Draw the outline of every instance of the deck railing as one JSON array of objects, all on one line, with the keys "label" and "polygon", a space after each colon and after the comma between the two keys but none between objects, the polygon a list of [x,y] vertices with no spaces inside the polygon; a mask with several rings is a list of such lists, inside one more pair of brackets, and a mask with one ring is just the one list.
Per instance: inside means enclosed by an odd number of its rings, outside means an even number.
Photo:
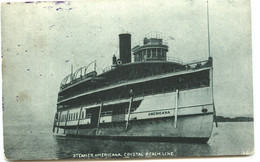
[{"label": "deck railing", "polygon": [[183,61],[181,59],[174,57],[169,57],[168,55],[167,60],[167,61],[171,62],[180,63],[178,64],[183,64]]}]

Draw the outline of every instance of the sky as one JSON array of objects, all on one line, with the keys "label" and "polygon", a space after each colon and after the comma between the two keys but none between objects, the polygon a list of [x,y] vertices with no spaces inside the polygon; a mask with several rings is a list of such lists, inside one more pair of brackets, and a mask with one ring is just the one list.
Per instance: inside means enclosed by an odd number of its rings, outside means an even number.
[{"label": "sky", "polygon": [[[97,66],[98,72],[111,64],[113,54],[118,55],[119,34],[129,32],[132,38],[132,45],[142,40],[146,34],[152,31],[158,31],[162,33],[169,46],[168,56],[181,58],[184,62],[191,62],[195,60],[204,60],[208,58],[206,0],[149,0],[128,0],[122,1],[95,0],[89,1],[56,3],[52,2],[30,3],[18,3],[2,4],[2,24],[3,90],[4,112],[4,124],[29,123],[33,121],[39,123],[52,124],[56,108],[57,97],[61,80],[70,73],[71,64],[76,69],[86,65],[97,59]],[[243,116],[253,116],[252,77],[251,34],[250,9],[250,0],[209,0],[211,52],[214,63],[214,96],[217,114],[230,117]]]}]

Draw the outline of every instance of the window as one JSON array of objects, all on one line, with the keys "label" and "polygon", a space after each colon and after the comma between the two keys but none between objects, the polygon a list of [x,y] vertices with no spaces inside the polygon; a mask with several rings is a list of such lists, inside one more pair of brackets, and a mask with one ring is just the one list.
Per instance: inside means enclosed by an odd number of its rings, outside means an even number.
[{"label": "window", "polygon": [[81,119],[84,119],[84,111],[82,111],[82,114]]},{"label": "window", "polygon": [[78,113],[76,113],[76,119],[78,119]]},{"label": "window", "polygon": [[142,56],[141,52],[138,53],[139,57],[139,61],[143,60],[142,59]]},{"label": "window", "polygon": [[143,55],[145,61],[147,58],[147,50],[143,50]]},{"label": "window", "polygon": [[152,49],[152,56],[153,58],[156,57],[156,49]]},{"label": "window", "polygon": [[162,58],[165,58],[165,51],[163,49],[162,54]]},{"label": "window", "polygon": [[101,112],[101,117],[106,116],[111,116],[112,115],[112,111],[103,111],[105,112]]},{"label": "window", "polygon": [[162,57],[161,54],[161,49],[157,49],[157,55],[160,59]]},{"label": "window", "polygon": [[151,56],[151,50],[147,50],[147,57],[150,58]]},{"label": "window", "polygon": [[76,116],[74,112],[73,119],[74,119],[74,121]]},{"label": "window", "polygon": [[139,52],[136,52],[135,55],[136,61],[139,61],[140,59]]}]

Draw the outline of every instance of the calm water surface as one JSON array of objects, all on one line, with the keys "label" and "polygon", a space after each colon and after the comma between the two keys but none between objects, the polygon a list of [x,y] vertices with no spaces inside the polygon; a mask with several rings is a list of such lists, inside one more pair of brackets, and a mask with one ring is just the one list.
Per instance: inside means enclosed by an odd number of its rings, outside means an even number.
[{"label": "calm water surface", "polygon": [[226,123],[219,123],[219,127],[214,129],[211,137],[207,144],[184,143],[162,142],[119,141],[94,139],[90,139],[75,137],[63,137],[53,136],[51,126],[37,126],[37,127],[26,125],[28,126],[4,126],[4,140],[5,154],[8,159],[23,159],[23,160],[73,158],[94,158],[95,156],[98,158],[107,158],[112,157],[112,158],[129,156],[133,158],[156,157],[170,157],[193,156],[208,156],[249,154],[253,149],[253,122],[228,122]]}]

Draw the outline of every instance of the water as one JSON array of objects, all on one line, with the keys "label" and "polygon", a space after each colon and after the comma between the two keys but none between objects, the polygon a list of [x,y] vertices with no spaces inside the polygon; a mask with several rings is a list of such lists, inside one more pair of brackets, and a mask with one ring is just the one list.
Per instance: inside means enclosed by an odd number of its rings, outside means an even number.
[{"label": "water", "polygon": [[171,157],[194,156],[209,156],[250,154],[253,149],[253,122],[229,122],[225,123],[219,123],[219,127],[214,129],[211,137],[207,144],[160,142],[120,141],[81,138],[77,137],[62,137],[53,136],[52,131],[52,127],[42,126],[4,126],[4,140],[5,154],[8,159],[37,160],[35,159],[53,159],[76,158],[109,158],[126,157],[126,156],[134,158],[155,157]]}]

